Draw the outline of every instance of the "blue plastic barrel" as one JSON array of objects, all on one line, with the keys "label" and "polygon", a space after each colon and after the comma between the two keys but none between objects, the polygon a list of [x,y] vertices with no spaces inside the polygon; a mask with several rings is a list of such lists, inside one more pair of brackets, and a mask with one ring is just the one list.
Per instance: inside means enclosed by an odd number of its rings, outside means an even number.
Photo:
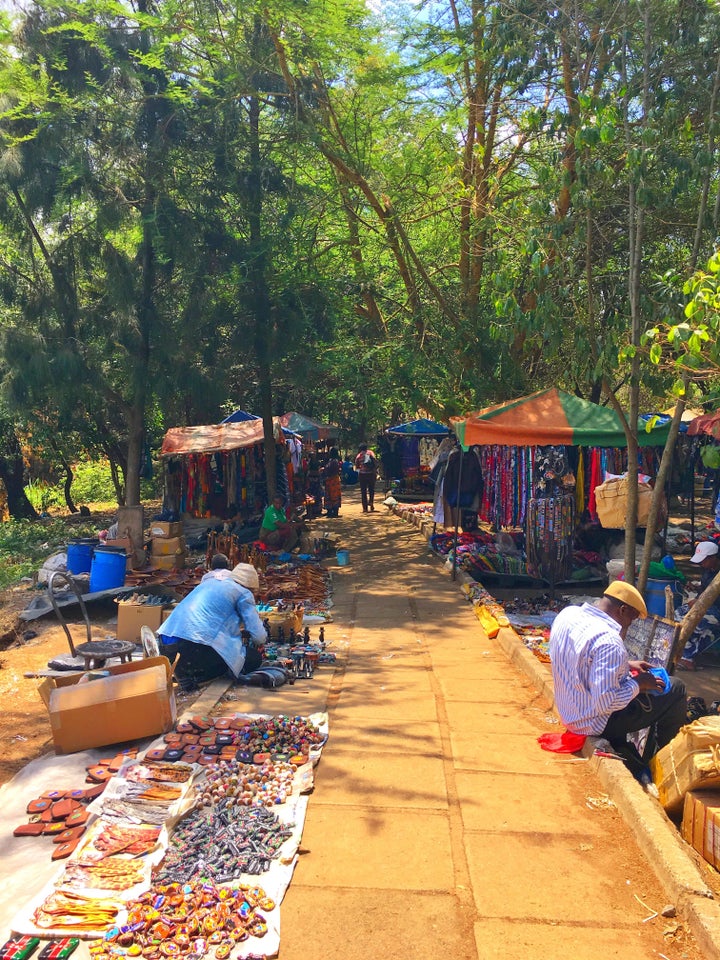
[{"label": "blue plastic barrel", "polygon": [[339,549],[336,553],[337,562],[339,566],[345,566],[349,565],[349,551],[345,549]]},{"label": "blue plastic barrel", "polygon": [[89,591],[92,593],[124,586],[127,561],[125,550],[121,548],[99,546],[95,548],[90,571]]},{"label": "blue plastic barrel", "polygon": [[674,596],[674,604],[678,603],[680,595],[676,581],[670,580],[648,579],[645,591],[645,599],[647,608],[649,613],[657,616],[666,617],[665,586],[671,586]]},{"label": "blue plastic barrel", "polygon": [[94,545],[98,541],[78,539],[70,542],[67,547],[67,569],[71,574],[76,575],[90,572]]}]

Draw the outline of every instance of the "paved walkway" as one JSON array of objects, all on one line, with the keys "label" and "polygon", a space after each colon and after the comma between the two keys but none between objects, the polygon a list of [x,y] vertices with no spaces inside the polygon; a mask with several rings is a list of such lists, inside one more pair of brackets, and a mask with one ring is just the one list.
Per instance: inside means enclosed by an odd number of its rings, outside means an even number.
[{"label": "paved walkway", "polygon": [[326,694],[331,734],[318,769],[295,876],[283,904],[280,960],[380,960],[386,958],[477,960],[555,960],[570,948],[573,960],[705,957],[682,923],[650,915],[669,903],[617,810],[607,800],[589,761],[545,754],[535,742],[539,733],[558,729],[548,704],[525,674],[517,671],[499,644],[486,638],[470,606],[416,531],[379,506],[374,514],[362,515],[354,493],[345,494],[340,518],[316,525],[339,533],[350,552],[350,566],[335,569],[335,620],[326,635],[348,654],[327,688],[296,689],[292,698],[310,712]]}]

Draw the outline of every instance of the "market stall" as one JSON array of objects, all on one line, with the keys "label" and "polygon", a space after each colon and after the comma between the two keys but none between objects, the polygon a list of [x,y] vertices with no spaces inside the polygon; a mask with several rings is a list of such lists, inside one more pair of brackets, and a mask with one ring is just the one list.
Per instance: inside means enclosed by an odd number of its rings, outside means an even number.
[{"label": "market stall", "polygon": [[279,420],[282,426],[300,437],[305,444],[314,444],[338,441],[339,428],[332,424],[324,424],[298,412],[293,411],[280,415]]},{"label": "market stall", "polygon": [[[178,514],[188,514],[195,517],[211,516],[225,518],[239,518],[244,521],[261,512],[267,501],[267,479],[265,471],[263,422],[258,418],[243,421],[201,426],[171,428],[166,432],[161,451],[165,466],[164,505]],[[290,460],[281,426],[275,418],[275,439],[278,446],[276,489],[286,497],[291,494],[287,464]]]},{"label": "market stall", "polygon": [[452,433],[447,426],[427,418],[420,418],[390,427],[378,437],[378,447],[381,467],[386,487],[398,499],[432,498],[433,482],[430,476],[433,462],[442,440]]},{"label": "market stall", "polygon": [[[452,422],[463,451],[471,450],[479,460],[482,483],[478,515],[496,531],[491,548],[481,542],[468,551],[474,558],[466,562],[477,572],[485,566],[500,574],[524,575],[553,584],[574,576],[576,570],[584,569],[581,579],[599,573],[601,560],[592,549],[576,550],[575,537],[580,517],[597,522],[597,491],[609,476],[627,472],[626,438],[619,416],[611,409],[577,398],[554,387],[507,403],[494,405]],[[669,428],[669,417],[641,418],[638,424],[641,472],[652,478],[656,472],[658,447],[664,445]]]}]

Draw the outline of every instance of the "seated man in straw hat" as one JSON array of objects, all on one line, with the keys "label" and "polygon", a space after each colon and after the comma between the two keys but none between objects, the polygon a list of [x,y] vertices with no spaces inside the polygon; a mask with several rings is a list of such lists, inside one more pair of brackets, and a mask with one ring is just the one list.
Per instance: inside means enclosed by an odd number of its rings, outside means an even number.
[{"label": "seated man in straw hat", "polygon": [[669,688],[650,671],[650,664],[644,661],[630,661],[623,640],[629,626],[636,618],[648,616],[643,597],[636,588],[621,580],[610,584],[596,603],[567,607],[557,615],[551,630],[549,651],[555,688],[555,706],[567,728],[577,734],[603,736],[619,751],[627,755],[627,734],[654,725],[657,749],[666,745],[687,721],[687,705],[684,683],[672,677]]},{"label": "seated man in straw hat", "polygon": [[[262,660],[257,648],[265,644],[266,632],[256,608],[254,595],[259,589],[259,575],[251,564],[239,563],[230,571],[217,572],[212,576],[206,575],[194,590],[180,602],[157,632],[164,647],[161,652],[170,655],[177,651],[180,655],[176,673],[179,678],[201,682],[222,676],[229,671],[236,678],[257,668]],[[250,634],[251,644],[246,647],[242,638],[242,630]]]}]

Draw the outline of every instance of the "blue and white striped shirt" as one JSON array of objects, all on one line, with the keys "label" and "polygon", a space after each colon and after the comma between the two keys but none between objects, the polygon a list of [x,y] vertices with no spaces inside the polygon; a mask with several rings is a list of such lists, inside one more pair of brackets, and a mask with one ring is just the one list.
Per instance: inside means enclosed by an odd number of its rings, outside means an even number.
[{"label": "blue and white striped shirt", "polygon": [[629,673],[628,655],[620,634],[620,624],[595,606],[585,603],[581,607],[569,606],[558,614],[551,629],[549,651],[554,682],[556,708],[567,728],[573,732],[586,735],[597,735],[602,733],[611,714],[626,707],[639,692],[639,686]]}]

